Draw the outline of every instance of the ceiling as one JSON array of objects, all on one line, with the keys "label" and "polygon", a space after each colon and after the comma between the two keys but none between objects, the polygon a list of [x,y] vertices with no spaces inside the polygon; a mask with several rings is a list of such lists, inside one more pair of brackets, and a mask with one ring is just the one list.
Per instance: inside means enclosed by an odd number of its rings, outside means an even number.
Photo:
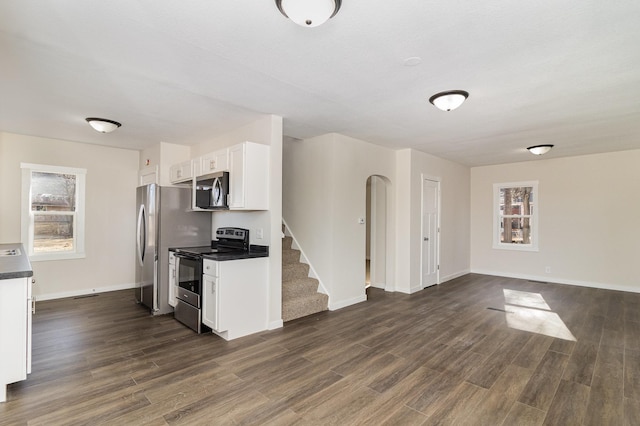
[{"label": "ceiling", "polygon": [[[551,158],[640,148],[640,1],[581,0],[520,2],[506,1],[344,0],[337,16],[316,28],[301,28],[280,14],[273,0],[56,0],[4,1],[0,1],[0,130],[10,132],[142,150],[159,142],[197,144],[252,122],[268,113],[284,117],[284,135],[303,139],[334,132],[395,149],[412,148],[470,166],[536,160],[525,148],[531,145],[554,143],[555,148],[543,158]],[[468,90],[470,98],[456,111],[442,112],[428,102],[430,95],[448,89]],[[91,115],[120,121],[123,127],[110,134],[98,134],[83,121]],[[406,66],[406,58],[421,57],[420,65]]]}]

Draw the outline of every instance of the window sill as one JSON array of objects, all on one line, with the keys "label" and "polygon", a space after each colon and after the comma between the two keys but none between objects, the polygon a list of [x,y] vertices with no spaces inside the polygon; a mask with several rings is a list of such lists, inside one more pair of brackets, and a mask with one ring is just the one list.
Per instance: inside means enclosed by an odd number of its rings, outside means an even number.
[{"label": "window sill", "polygon": [[519,251],[538,252],[539,250],[537,246],[530,245],[510,244],[511,245],[505,244],[494,244],[492,249],[504,250],[515,251]]},{"label": "window sill", "polygon": [[47,253],[45,254],[38,254],[30,255],[28,259],[32,262],[47,261],[68,260],[86,258],[86,253]]}]

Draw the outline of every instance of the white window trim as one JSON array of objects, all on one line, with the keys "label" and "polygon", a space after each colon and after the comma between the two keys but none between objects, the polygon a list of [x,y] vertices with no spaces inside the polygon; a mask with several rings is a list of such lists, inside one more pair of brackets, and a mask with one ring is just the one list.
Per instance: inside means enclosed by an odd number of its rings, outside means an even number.
[{"label": "white window trim", "polygon": [[[85,258],[85,201],[86,169],[26,163],[21,163],[22,175],[22,204],[21,227],[21,235],[23,244],[28,253],[30,261],[46,261]],[[72,174],[77,175],[76,186],[76,212],[74,226],[74,250],[66,252],[33,253],[33,231],[34,222],[31,210],[31,176],[34,171],[36,172]]]},{"label": "white window trim", "polygon": [[[538,181],[524,181],[522,182],[500,183],[493,185],[493,248],[496,249],[520,251],[528,251],[539,252],[539,202],[540,198],[539,193],[539,186]],[[524,244],[502,243],[500,240],[500,228],[499,224],[500,212],[500,190],[503,188],[510,188],[513,187],[532,187],[534,196],[533,210],[531,217],[531,225],[532,229],[531,234],[532,244]]]}]

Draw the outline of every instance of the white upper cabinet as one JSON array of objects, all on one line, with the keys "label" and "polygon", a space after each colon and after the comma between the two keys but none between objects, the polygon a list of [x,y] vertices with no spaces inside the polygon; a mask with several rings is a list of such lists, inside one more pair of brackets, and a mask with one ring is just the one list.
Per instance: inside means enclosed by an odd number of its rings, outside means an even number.
[{"label": "white upper cabinet", "polygon": [[269,210],[269,180],[270,146],[249,142],[245,142],[229,148],[229,206],[230,210]]},{"label": "white upper cabinet", "polygon": [[170,167],[170,180],[172,184],[181,183],[187,182],[192,180],[194,175],[193,164],[193,160],[188,160],[183,162],[176,164]]},{"label": "white upper cabinet", "polygon": [[209,153],[204,155],[198,159],[200,165],[199,169],[196,174],[196,177],[222,171],[229,171],[228,149],[224,149],[215,152]]}]

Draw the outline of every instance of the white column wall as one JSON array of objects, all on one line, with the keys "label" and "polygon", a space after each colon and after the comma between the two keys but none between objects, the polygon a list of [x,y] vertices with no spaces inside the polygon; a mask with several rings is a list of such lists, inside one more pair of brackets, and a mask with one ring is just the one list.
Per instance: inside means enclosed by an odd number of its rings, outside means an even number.
[{"label": "white column wall", "polygon": [[396,290],[406,293],[412,293],[421,289],[420,281],[422,232],[421,227],[422,203],[422,178],[427,177],[441,182],[440,217],[440,243],[439,247],[440,283],[468,273],[470,269],[470,252],[469,248],[470,234],[470,171],[468,167],[421,152],[409,149],[398,152],[398,173],[399,177],[398,206],[399,213],[398,224],[398,276]]},{"label": "white column wall", "polygon": [[[386,195],[392,206],[395,202],[395,151],[341,135],[330,134],[304,141],[290,140],[285,143],[284,158],[284,217],[330,295],[330,309],[336,309],[366,300],[365,281],[366,225],[358,223],[360,218],[366,218],[366,183],[369,176],[376,175],[386,177],[390,183]],[[387,251],[391,259],[395,258],[395,239],[388,239]],[[391,208],[388,219],[392,233],[395,223],[395,211]],[[392,271],[395,265],[391,263],[388,269]]]},{"label": "white column wall", "polygon": [[[282,148],[283,144],[282,125],[282,117],[271,115],[266,115],[261,119],[223,135],[212,138],[208,143],[191,146],[191,158],[247,141],[263,144],[270,145],[270,158],[266,159],[270,166],[269,199],[269,211],[219,211],[211,213],[213,230],[223,226],[233,226],[246,228],[250,230],[251,244],[265,245],[269,246],[269,328],[276,328],[282,326],[281,292],[282,286],[282,233],[281,229],[282,219]],[[263,229],[263,239],[256,239],[257,229]]]}]

